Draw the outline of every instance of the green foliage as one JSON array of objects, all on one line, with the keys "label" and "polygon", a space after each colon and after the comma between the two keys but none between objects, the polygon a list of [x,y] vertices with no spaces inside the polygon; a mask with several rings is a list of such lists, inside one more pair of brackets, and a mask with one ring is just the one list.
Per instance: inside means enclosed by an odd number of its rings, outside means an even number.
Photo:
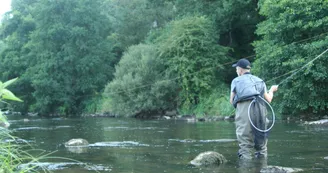
[{"label": "green foliage", "polygon": [[0,95],[1,99],[11,100],[16,101],[22,102],[22,100],[16,97],[12,92],[5,88],[10,85],[18,79],[16,78],[14,79],[12,79],[4,83],[3,84],[0,80]]},{"label": "green foliage", "polygon": [[188,107],[192,107],[194,104],[198,104],[199,99],[199,95],[207,94],[214,86],[216,80],[215,77],[215,71],[223,69],[222,63],[226,62],[230,59],[226,56],[228,49],[217,44],[218,38],[213,36],[217,35],[212,22],[202,15],[201,17],[188,17],[174,21],[166,27],[166,29],[162,31],[162,35],[157,39],[156,44],[158,45],[161,57],[164,59],[165,63],[168,67],[168,71],[171,73],[176,73],[179,77],[178,82],[182,89],[180,96],[182,104]]},{"label": "green foliage", "polygon": [[[0,101],[5,100],[10,100],[22,102],[22,100],[15,96],[12,92],[7,89],[7,87],[17,80],[17,78],[14,79],[4,82],[3,84],[0,80]],[[0,110],[0,122],[1,126],[6,127],[10,126],[9,125],[9,124],[6,117]]]},{"label": "green foliage", "polygon": [[191,109],[187,107],[182,107],[179,112],[183,114],[191,114],[195,115],[199,117],[208,116],[229,116],[233,114],[234,113],[234,109],[232,105],[230,104],[229,99],[229,87],[228,87],[223,84],[220,84],[222,85],[216,87],[212,92],[207,95],[202,96],[201,95],[199,104],[196,105]]},{"label": "green foliage", "polygon": [[98,92],[102,90],[106,83],[111,79],[113,71],[113,65],[116,61],[114,57],[111,53],[112,49],[112,44],[107,38],[110,31],[110,25],[109,20],[103,13],[101,8],[102,4],[102,0],[87,0],[83,1],[77,0],[69,1],[39,1],[36,5],[33,13],[35,17],[36,25],[35,31],[31,33],[30,40],[26,46],[30,51],[28,55],[29,60],[37,63],[28,69],[27,73],[31,80],[32,86],[35,90],[32,96],[36,99],[36,103],[32,106],[32,110],[37,111],[44,115],[51,113],[58,113],[68,115],[75,115],[81,112],[83,105],[82,103],[90,98]]},{"label": "green foliage", "polygon": [[[210,0],[198,1],[176,0],[89,0],[51,1],[29,0],[12,0],[12,11],[5,15],[0,27],[0,77],[3,82],[20,76],[20,80],[11,86],[11,90],[23,99],[24,103],[16,105],[15,109],[22,112],[35,111],[44,115],[50,113],[77,114],[83,111],[90,113],[99,110],[101,99],[98,93],[102,93],[104,88],[113,78],[114,66],[123,55],[128,57],[130,51],[137,55],[135,48],[127,49],[131,46],[146,43],[150,45],[138,45],[148,52],[146,56],[155,56],[149,65],[141,65],[144,69],[133,67],[126,68],[130,62],[117,67],[116,80],[108,85],[104,100],[102,110],[107,111],[114,110],[123,113],[133,114],[139,112],[158,111],[180,107],[183,111],[199,114],[203,112],[211,114],[229,114],[218,112],[220,105],[225,105],[227,98],[215,94],[222,83],[230,83],[235,71],[223,68],[223,64],[233,61],[227,55],[230,49],[229,55],[235,59],[252,55],[254,51],[250,43],[257,39],[253,45],[257,54],[254,71],[259,76],[267,81],[268,87],[275,78],[301,67],[325,50],[327,46],[327,0],[261,0],[257,1],[247,0]],[[283,100],[276,103],[282,113],[321,113],[327,109],[326,85],[327,81],[326,54],[288,80],[280,87],[275,100]],[[154,76],[144,74],[147,69],[154,72]],[[120,68],[129,71],[136,70],[130,73],[118,72]],[[150,64],[153,64],[161,70],[153,70]],[[160,92],[147,95],[145,91]],[[155,47],[159,52],[152,50],[146,46]],[[132,95],[125,94],[128,87]],[[283,79],[277,78],[274,82],[279,83]],[[258,23],[258,28],[255,36],[254,32]],[[147,60],[137,60],[136,64]],[[130,57],[124,59],[136,60]],[[109,95],[116,92],[120,94]]]},{"label": "green foliage", "polygon": [[11,91],[21,96],[25,103],[19,104],[12,104],[16,106],[16,111],[20,111],[24,113],[28,112],[28,107],[34,100],[31,94],[34,90],[31,86],[31,83],[29,78],[25,73],[28,68],[35,65],[35,62],[28,58],[29,49],[25,47],[29,39],[29,34],[35,30],[35,23],[34,19],[31,14],[32,8],[38,0],[12,0],[12,11],[7,14],[3,20],[0,30],[0,36],[3,40],[4,47],[0,53],[0,68],[1,80],[5,81],[19,76],[20,80],[16,82],[12,87],[11,85]]},{"label": "green foliage", "polygon": [[[9,142],[4,142],[5,139],[9,141],[10,140],[15,140],[16,138],[10,135],[10,131],[5,128],[9,126],[9,124],[5,115],[0,111],[0,123],[2,127],[0,127],[0,141],[1,139],[0,146],[0,172],[17,172],[22,173],[29,172],[33,171],[34,167],[31,167],[27,169],[22,169],[18,171],[17,169],[20,164],[27,161],[35,161],[35,158],[34,158],[24,151],[23,152],[22,147],[17,145],[18,144],[13,144]],[[22,101],[6,88],[18,79],[16,78],[3,83],[0,80],[0,101],[7,100]]]},{"label": "green foliage", "polygon": [[110,18],[113,25],[114,32],[117,36],[118,45],[122,50],[126,50],[129,46],[133,45],[138,44],[144,40],[148,33],[151,29],[164,26],[171,17],[173,13],[172,11],[173,7],[172,3],[168,2],[164,2],[148,0],[107,0],[105,4],[108,6],[108,14]]},{"label": "green foliage", "polygon": [[83,107],[84,109],[83,108],[83,113],[94,113],[101,112],[102,110],[102,104],[103,102],[101,94],[96,93],[96,94],[89,99],[84,101],[82,104],[84,105]]},{"label": "green foliage", "polygon": [[155,46],[140,44],[141,45],[132,46],[126,51],[118,65],[116,66],[115,79],[108,84],[104,92],[104,106],[103,111],[107,111],[122,115],[135,115],[137,114],[163,110],[171,110],[176,108],[176,102],[177,90],[175,81],[173,80],[173,76],[168,75],[165,71],[166,70],[162,60],[159,57]]},{"label": "green foliage", "polygon": [[294,75],[291,71],[299,69],[312,60],[321,53],[328,47],[327,27],[328,23],[328,10],[327,8],[328,2],[324,0],[310,0],[306,1],[292,0],[267,0],[260,3],[261,8],[260,13],[266,17],[266,20],[259,24],[257,34],[263,38],[254,43],[257,55],[257,59],[255,65],[255,70],[259,75],[264,77],[268,80],[273,80],[278,83],[286,79],[277,93],[276,103],[283,114],[323,113],[328,107],[327,101],[328,91],[326,85],[328,81],[327,75],[328,69],[326,65],[328,63],[327,54],[310,64]]},{"label": "green foliage", "polygon": [[[251,0],[221,0],[199,1],[173,0],[178,17],[179,16],[194,15],[203,15],[207,16],[210,20],[214,22],[215,28],[219,31],[218,33],[220,36],[220,44],[226,46],[233,48],[232,56],[238,58],[248,56],[254,53],[251,44],[256,37],[254,33],[257,24],[261,19],[258,13],[258,7],[257,1]],[[229,73],[228,79],[231,75]]]}]

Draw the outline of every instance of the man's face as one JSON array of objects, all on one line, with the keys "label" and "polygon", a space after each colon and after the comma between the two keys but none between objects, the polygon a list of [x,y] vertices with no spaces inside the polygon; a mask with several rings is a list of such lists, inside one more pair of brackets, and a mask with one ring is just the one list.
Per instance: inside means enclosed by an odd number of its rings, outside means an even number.
[{"label": "man's face", "polygon": [[237,66],[236,68],[236,72],[238,76],[241,76],[241,68]]}]

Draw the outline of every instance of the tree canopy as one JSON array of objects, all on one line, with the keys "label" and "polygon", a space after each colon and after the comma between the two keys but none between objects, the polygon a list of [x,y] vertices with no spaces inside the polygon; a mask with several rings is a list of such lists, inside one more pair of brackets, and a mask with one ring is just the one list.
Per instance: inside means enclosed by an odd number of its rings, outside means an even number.
[{"label": "tree canopy", "polygon": [[322,115],[327,109],[327,90],[325,86],[327,82],[326,54],[311,63],[314,58],[327,49],[327,0],[208,0],[198,1],[176,0],[86,0],[54,1],[32,0],[12,0],[12,10],[4,15],[0,28],[0,80],[5,81],[18,77],[18,81],[10,89],[25,101],[15,105],[14,109],[25,113],[31,111],[47,116],[54,114],[67,115],[79,115],[83,112],[110,111],[116,113],[129,115],[147,113],[162,113],[168,110],[177,110],[183,113],[202,115],[207,114],[228,114],[231,110],[228,100],[230,82],[236,75],[234,69],[229,66],[240,58],[248,58],[254,65],[252,71],[267,82],[267,86],[282,82],[274,103],[281,114],[305,114],[311,116]]},{"label": "tree canopy", "polygon": [[[328,91],[325,86],[328,82],[327,77],[327,54],[321,58],[306,66],[305,65],[316,57],[326,49],[328,48],[327,35],[328,15],[327,1],[321,0],[298,1],[296,0],[282,0],[278,1],[266,0],[261,3],[260,14],[266,17],[265,21],[259,23],[256,33],[262,38],[254,43],[257,56],[255,67],[258,74],[265,77],[268,80],[275,79],[278,75],[284,78],[277,78],[274,82],[279,83],[285,78],[292,76],[282,84],[278,96],[279,101],[277,106],[283,114],[297,113],[308,114],[324,112],[327,108],[327,93]],[[294,75],[293,73],[298,69],[302,70]]]}]

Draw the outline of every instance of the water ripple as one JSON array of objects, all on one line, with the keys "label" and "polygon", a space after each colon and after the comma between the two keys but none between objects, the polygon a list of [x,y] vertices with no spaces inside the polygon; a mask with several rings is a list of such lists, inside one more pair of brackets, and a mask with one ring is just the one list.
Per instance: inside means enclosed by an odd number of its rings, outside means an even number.
[{"label": "water ripple", "polygon": [[118,129],[134,130],[156,130],[154,129],[161,130],[165,130],[169,128],[165,128],[151,127],[131,127],[133,128],[129,127],[121,126],[117,126],[115,127],[106,127],[104,128],[105,130]]},{"label": "water ripple", "polygon": [[84,163],[74,162],[63,162],[59,163],[45,162],[39,162],[39,163],[21,164],[19,167],[19,169],[23,169],[27,168],[31,166],[36,166],[40,168],[40,169],[42,168],[50,171],[67,169],[71,168],[74,166],[83,166],[85,169],[95,171],[110,171],[112,170],[110,167],[101,165],[88,165]]},{"label": "water ripple", "polygon": [[98,142],[93,144],[89,144],[90,147],[122,147],[139,146],[151,146],[147,144],[142,144],[138,142],[132,141],[124,141],[122,142],[118,141],[115,141],[111,142]]},{"label": "water ripple", "polygon": [[194,142],[207,143],[216,142],[220,143],[227,142],[234,142],[238,140],[234,139],[220,139],[206,140],[202,140],[186,139],[169,139],[169,141],[173,141],[185,143],[196,143]]},{"label": "water ripple", "polygon": [[41,127],[22,127],[13,129],[14,131],[18,131],[31,130],[51,130],[65,128],[71,128],[71,126],[56,126],[54,127],[47,127],[49,128]]}]

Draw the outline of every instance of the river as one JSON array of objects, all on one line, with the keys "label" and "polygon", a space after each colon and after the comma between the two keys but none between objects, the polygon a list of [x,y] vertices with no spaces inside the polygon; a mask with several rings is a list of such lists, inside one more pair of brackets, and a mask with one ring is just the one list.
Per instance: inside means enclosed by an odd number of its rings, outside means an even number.
[{"label": "river", "polygon": [[[225,172],[258,172],[262,164],[255,163],[243,164],[237,158],[238,145],[236,140],[234,123],[227,121],[205,122],[196,122],[192,123],[179,120],[141,120],[130,118],[86,118],[74,119],[29,117],[29,121],[24,121],[22,116],[8,116],[13,135],[28,141],[36,149],[42,149],[47,153],[54,152],[50,156],[63,157],[59,159],[50,158],[39,160],[40,164],[53,172],[60,173],[106,172],[119,173],[158,173],[163,172],[172,173]],[[323,158],[328,156],[328,128],[316,128],[304,126],[299,123],[290,123],[278,121],[270,133],[268,145],[268,158],[264,164],[287,167],[300,168],[308,172],[328,172],[328,161]],[[214,167],[200,168],[189,166],[187,163],[203,151],[215,151],[224,155],[228,161],[225,165]],[[84,138],[90,143],[81,154],[65,149],[64,143],[73,138]]]}]

